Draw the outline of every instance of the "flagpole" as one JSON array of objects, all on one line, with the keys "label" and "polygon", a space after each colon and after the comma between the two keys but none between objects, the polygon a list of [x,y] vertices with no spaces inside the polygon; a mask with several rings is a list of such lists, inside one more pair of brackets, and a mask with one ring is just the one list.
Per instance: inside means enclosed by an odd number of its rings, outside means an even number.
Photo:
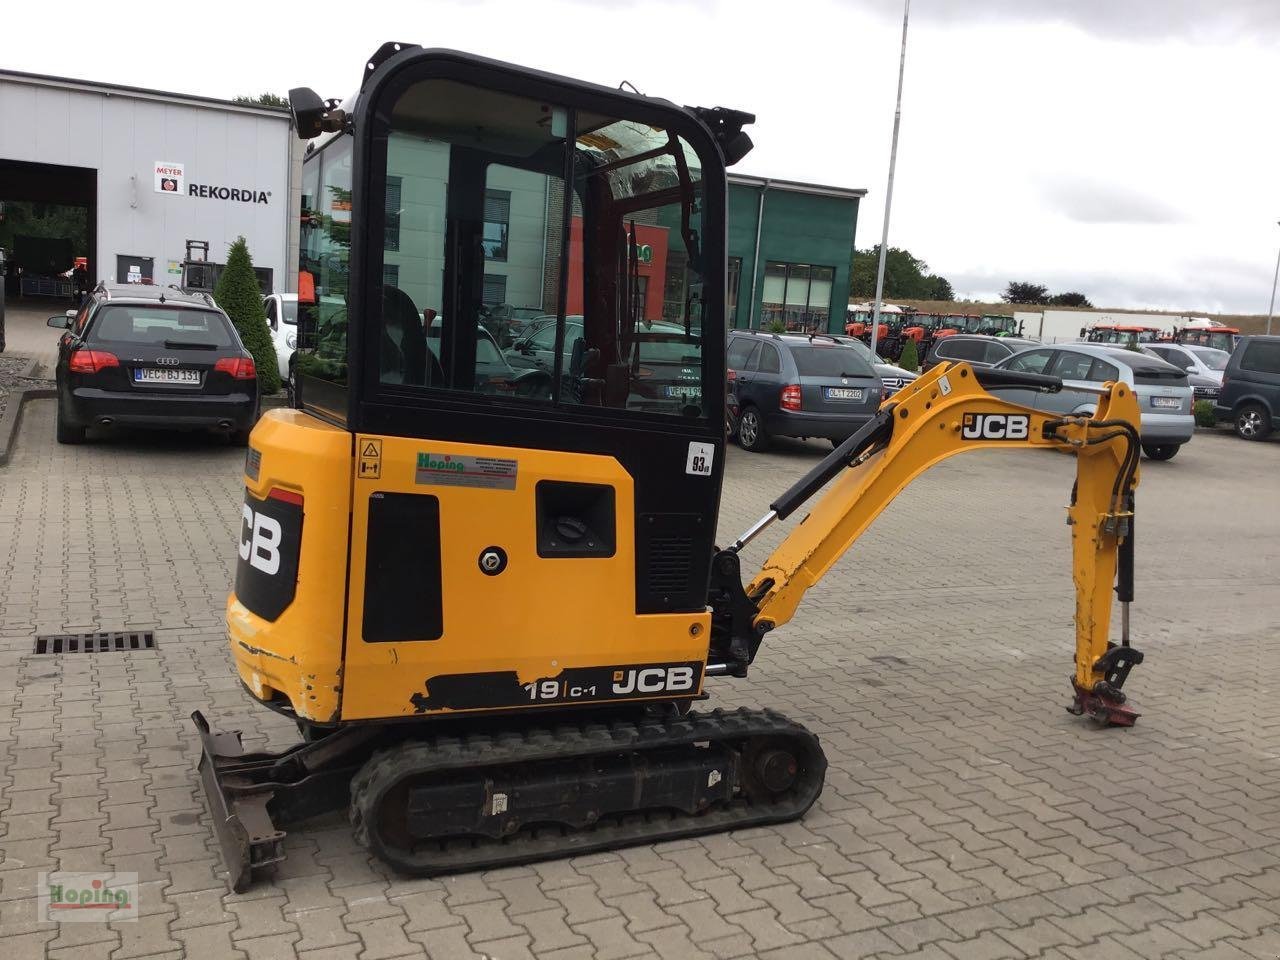
[{"label": "flagpole", "polygon": [[889,227],[901,114],[910,0],[904,0],[904,12],[897,93],[891,144],[891,150],[886,192],[886,197],[878,264],[871,341],[871,349],[874,354],[877,350],[883,299],[883,292],[888,246]]}]

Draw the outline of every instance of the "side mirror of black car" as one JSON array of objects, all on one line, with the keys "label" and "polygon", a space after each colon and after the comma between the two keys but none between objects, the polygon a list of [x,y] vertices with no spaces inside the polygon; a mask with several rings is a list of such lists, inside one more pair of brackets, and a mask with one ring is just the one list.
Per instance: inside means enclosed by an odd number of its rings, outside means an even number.
[{"label": "side mirror of black car", "polygon": [[60,329],[67,329],[71,324],[73,318],[63,315],[49,317],[47,321],[47,326]]}]

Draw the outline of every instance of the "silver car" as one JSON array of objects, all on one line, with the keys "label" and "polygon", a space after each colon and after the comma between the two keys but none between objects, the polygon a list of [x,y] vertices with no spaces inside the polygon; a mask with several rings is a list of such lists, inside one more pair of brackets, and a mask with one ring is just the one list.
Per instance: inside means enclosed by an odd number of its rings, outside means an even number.
[{"label": "silver car", "polygon": [[1081,388],[1096,388],[1106,381],[1125,382],[1133,388],[1141,413],[1140,434],[1144,453],[1153,460],[1169,460],[1175,456],[1180,446],[1193,437],[1195,426],[1192,410],[1193,392],[1186,372],[1154,356],[1112,345],[1071,343],[1024,350],[996,364],[994,368],[1056,376],[1064,382],[1060,393],[1040,393],[1032,390],[1000,389],[999,397],[1041,410],[1075,414],[1094,413],[1098,396]]},{"label": "silver car", "polygon": [[1179,368],[1187,371],[1196,400],[1208,400],[1216,402],[1221,392],[1223,375],[1230,357],[1228,352],[1211,347],[1184,344],[1158,343],[1143,346],[1143,351],[1155,355]]},{"label": "silver car", "polygon": [[919,377],[918,373],[893,365],[877,354],[873,353],[868,345],[858,338],[844,335],[831,335],[831,339],[843,344],[851,346],[858,350],[861,356],[871,364],[882,384],[882,399],[891,396]]}]

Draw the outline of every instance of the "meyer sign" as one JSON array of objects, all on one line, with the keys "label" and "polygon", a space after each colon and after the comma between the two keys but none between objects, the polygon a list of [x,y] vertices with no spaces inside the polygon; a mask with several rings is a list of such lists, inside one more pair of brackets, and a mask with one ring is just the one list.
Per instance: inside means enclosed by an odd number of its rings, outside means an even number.
[{"label": "meyer sign", "polygon": [[184,164],[157,161],[154,165],[154,190],[158,193],[181,195],[185,193],[185,185]]}]

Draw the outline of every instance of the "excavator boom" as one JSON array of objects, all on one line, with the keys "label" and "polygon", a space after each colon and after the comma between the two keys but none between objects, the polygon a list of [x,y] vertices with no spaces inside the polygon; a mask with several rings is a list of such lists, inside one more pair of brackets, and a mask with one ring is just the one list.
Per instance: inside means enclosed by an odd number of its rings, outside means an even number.
[{"label": "excavator boom", "polygon": [[[764,634],[790,620],[805,593],[816,584],[904,488],[933,465],[962,452],[981,449],[1060,450],[1077,454],[1077,477],[1067,515],[1072,534],[1076,637],[1073,710],[1112,724],[1131,725],[1136,717],[1120,689],[1130,668],[1142,658],[1128,643],[1128,604],[1132,596],[1133,492],[1137,479],[1139,409],[1131,388],[1121,382],[1101,386],[1095,415],[1062,417],[1002,400],[997,391],[1003,386],[1060,389],[1054,378],[942,364],[930,371],[884,406],[877,417],[772,504],[770,512],[725,553],[734,554],[773,520],[787,517],[826,484],[826,492],[800,524],[776,548],[744,590],[751,607],[749,638],[737,648],[752,655]],[[1119,645],[1110,642],[1111,591],[1119,567],[1121,576],[1117,590],[1124,607],[1124,635]],[[727,573],[735,558],[721,554],[716,570]],[[996,393],[983,389],[983,377]]]}]

